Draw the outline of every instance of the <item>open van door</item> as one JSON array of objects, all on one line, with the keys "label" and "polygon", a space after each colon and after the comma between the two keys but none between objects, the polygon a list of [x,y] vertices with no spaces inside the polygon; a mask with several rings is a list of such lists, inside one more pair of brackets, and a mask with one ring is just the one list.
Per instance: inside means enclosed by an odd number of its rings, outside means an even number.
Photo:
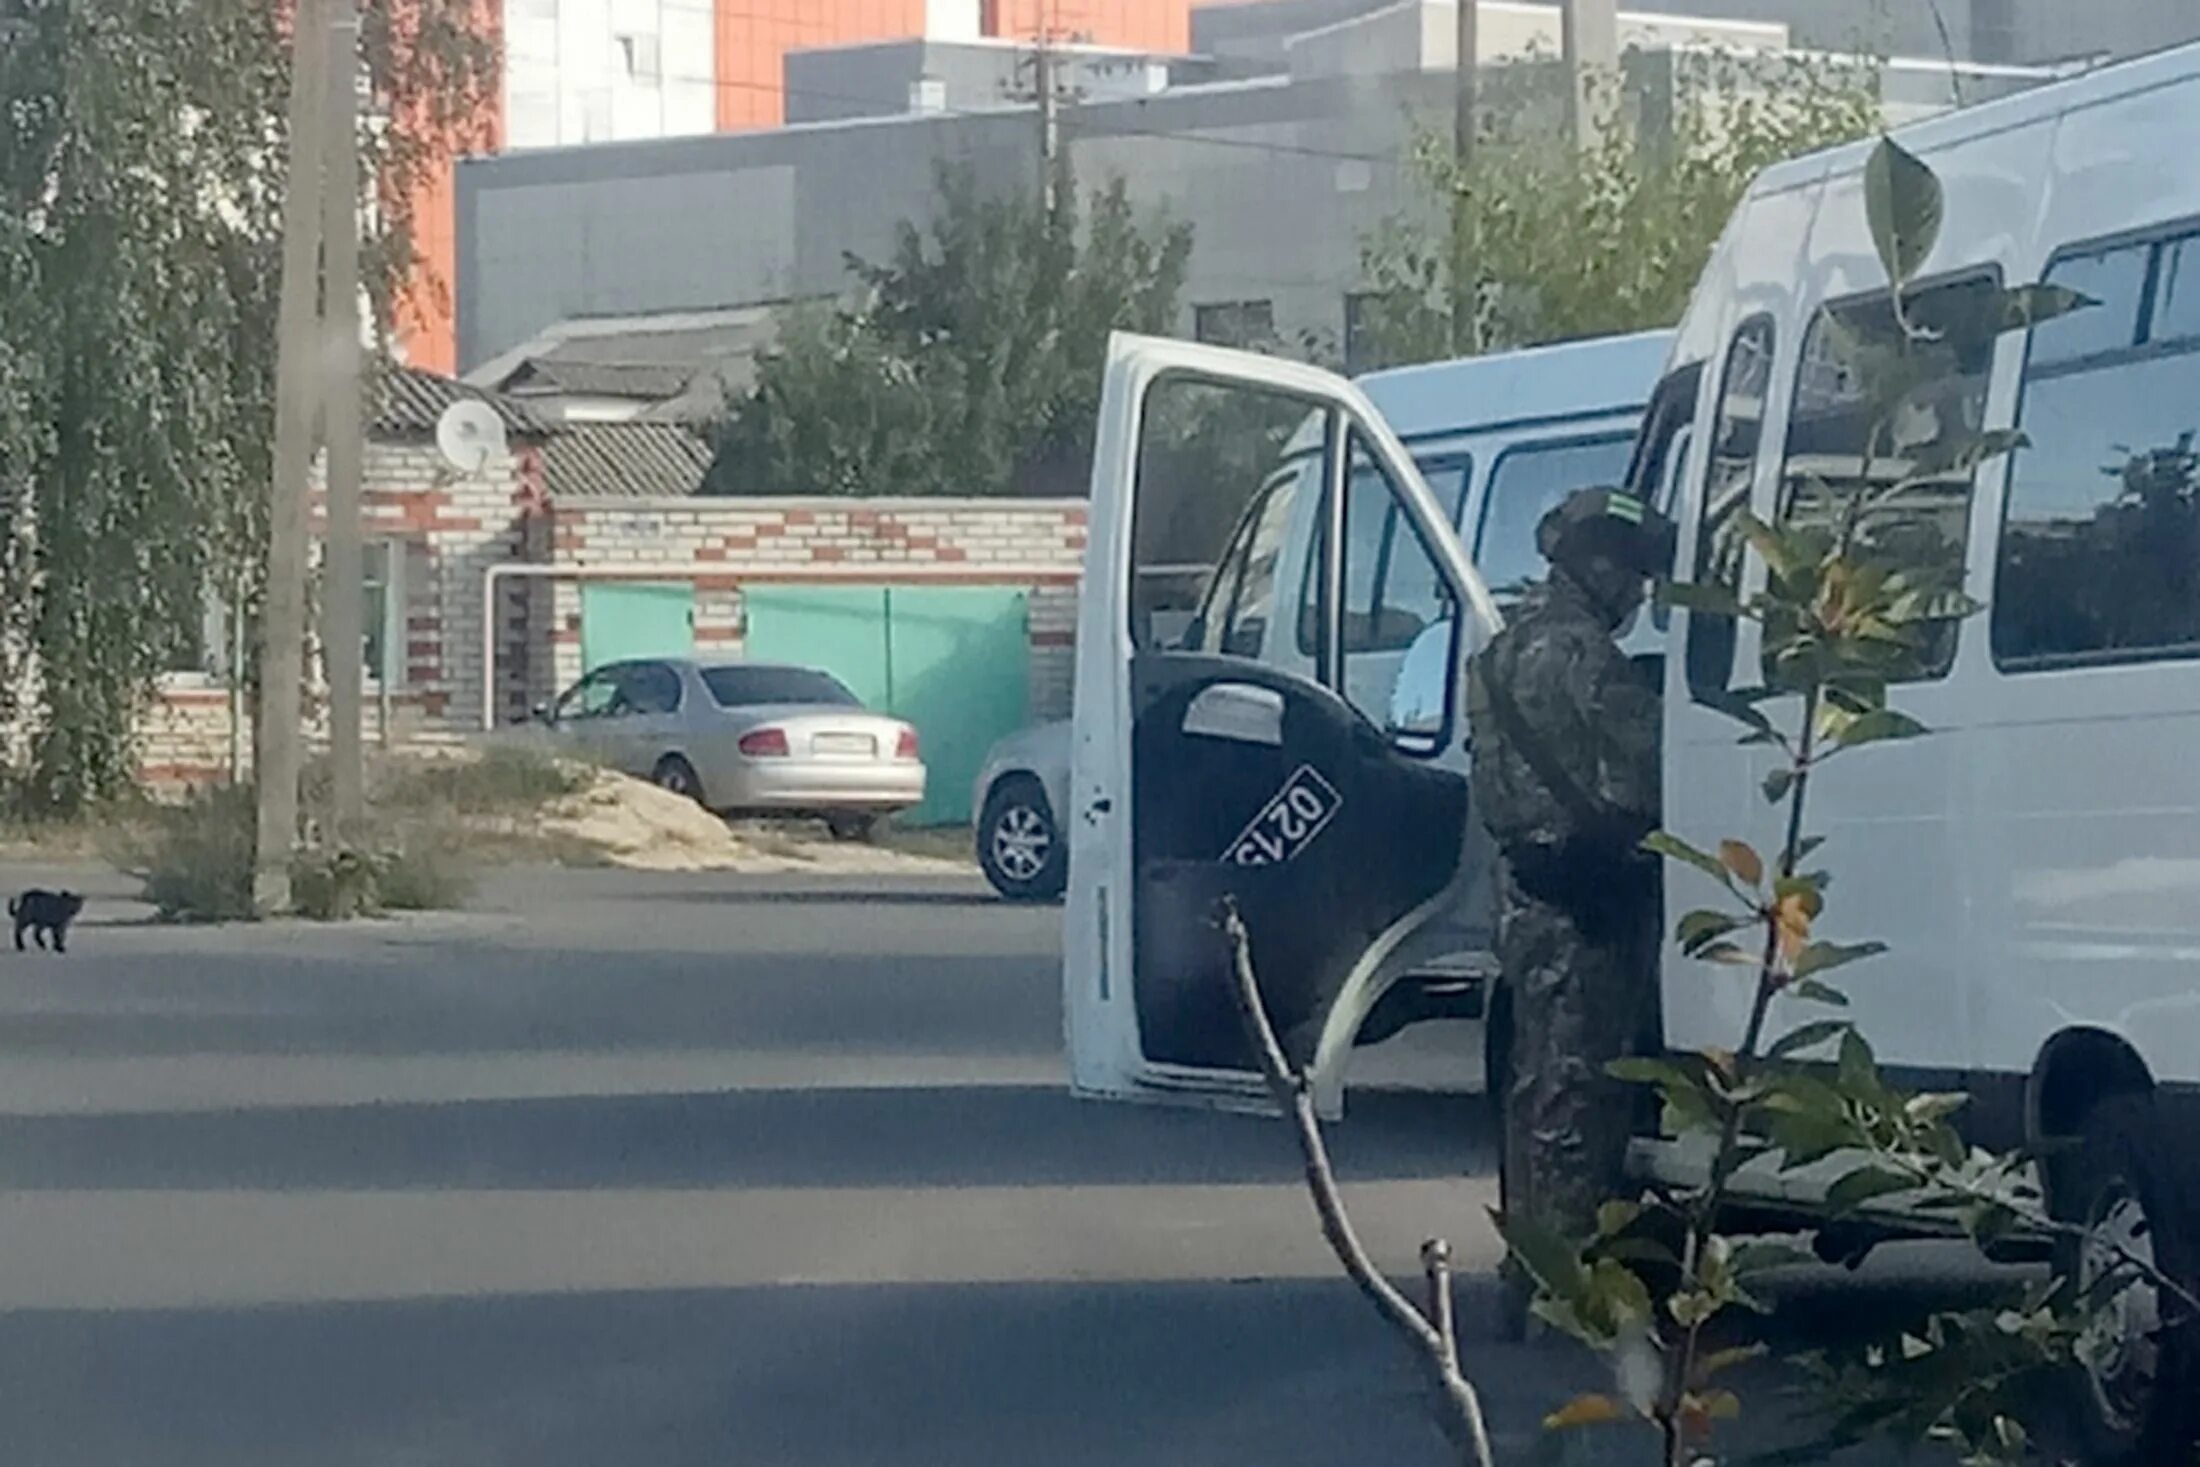
[{"label": "open van door", "polygon": [[1074,1088],[1085,1094],[1243,1104],[1264,1101],[1231,995],[1228,948],[1215,919],[1225,897],[1243,914],[1268,1011],[1293,1060],[1309,1067],[1324,1110],[1340,1108],[1342,1062],[1369,1007],[1439,933],[1456,949],[1461,915],[1488,949],[1487,842],[1469,806],[1462,667],[1498,624],[1497,612],[1408,454],[1363,394],[1342,378],[1300,364],[1189,343],[1118,335],[1110,345],[1093,469],[1090,540],[1080,614],[1069,827],[1071,885],[1065,932],[1065,1004]]}]

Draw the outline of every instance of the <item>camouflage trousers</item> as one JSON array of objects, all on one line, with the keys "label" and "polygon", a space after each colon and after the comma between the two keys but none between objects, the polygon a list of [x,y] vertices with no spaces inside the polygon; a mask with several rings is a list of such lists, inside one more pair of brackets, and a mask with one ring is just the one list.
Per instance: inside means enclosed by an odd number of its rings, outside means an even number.
[{"label": "camouflage trousers", "polygon": [[1623,880],[1602,891],[1592,924],[1566,905],[1540,899],[1522,888],[1509,866],[1501,874],[1497,953],[1509,995],[1511,1017],[1506,1070],[1501,1106],[1503,1209],[1509,1214],[1534,1218],[1577,1238],[1591,1230],[1598,1205],[1623,1192],[1626,1153],[1642,1108],[1640,1091],[1607,1076],[1605,1066],[1623,1055],[1653,1052],[1660,1042],[1657,977],[1658,891],[1655,879]]}]

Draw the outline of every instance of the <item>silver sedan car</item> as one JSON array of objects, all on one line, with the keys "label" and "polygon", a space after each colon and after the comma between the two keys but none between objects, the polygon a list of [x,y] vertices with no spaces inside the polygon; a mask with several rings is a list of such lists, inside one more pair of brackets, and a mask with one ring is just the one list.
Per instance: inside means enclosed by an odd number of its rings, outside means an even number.
[{"label": "silver sedan car", "polygon": [[581,757],[643,778],[728,815],[781,815],[823,819],[836,839],[865,839],[881,816],[921,803],[927,782],[916,729],[901,720],[868,711],[847,687],[828,673],[807,667],[749,662],[708,663],[670,658],[624,661],[600,666],[567,690],[544,716],[559,741]]}]

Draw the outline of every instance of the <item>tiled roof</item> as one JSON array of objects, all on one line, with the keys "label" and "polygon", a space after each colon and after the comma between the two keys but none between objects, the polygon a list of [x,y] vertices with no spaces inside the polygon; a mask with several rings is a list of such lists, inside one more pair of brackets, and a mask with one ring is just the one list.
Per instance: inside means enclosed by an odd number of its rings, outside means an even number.
[{"label": "tiled roof", "polygon": [[548,429],[519,402],[441,375],[410,367],[395,367],[381,371],[375,384],[371,430],[383,434],[432,434],[443,411],[462,399],[486,402],[495,409],[509,434],[541,437]]},{"label": "tiled roof", "polygon": [[530,360],[504,384],[507,392],[542,390],[578,395],[631,398],[658,401],[677,395],[702,368],[692,365],[570,360],[548,357]]},{"label": "tiled roof", "polygon": [[670,497],[694,494],[713,456],[703,438],[678,424],[658,422],[618,422],[590,424],[561,428],[549,440],[544,451],[545,486],[551,497]]}]

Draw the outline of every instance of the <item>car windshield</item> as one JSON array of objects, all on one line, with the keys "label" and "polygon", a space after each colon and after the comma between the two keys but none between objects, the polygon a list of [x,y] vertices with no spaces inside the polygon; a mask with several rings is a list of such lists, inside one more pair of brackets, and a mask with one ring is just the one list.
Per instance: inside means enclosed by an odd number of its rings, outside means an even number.
[{"label": "car windshield", "polygon": [[829,673],[807,668],[748,666],[727,666],[704,669],[701,676],[715,702],[722,708],[788,704],[813,704],[854,708],[863,706],[859,698]]}]

